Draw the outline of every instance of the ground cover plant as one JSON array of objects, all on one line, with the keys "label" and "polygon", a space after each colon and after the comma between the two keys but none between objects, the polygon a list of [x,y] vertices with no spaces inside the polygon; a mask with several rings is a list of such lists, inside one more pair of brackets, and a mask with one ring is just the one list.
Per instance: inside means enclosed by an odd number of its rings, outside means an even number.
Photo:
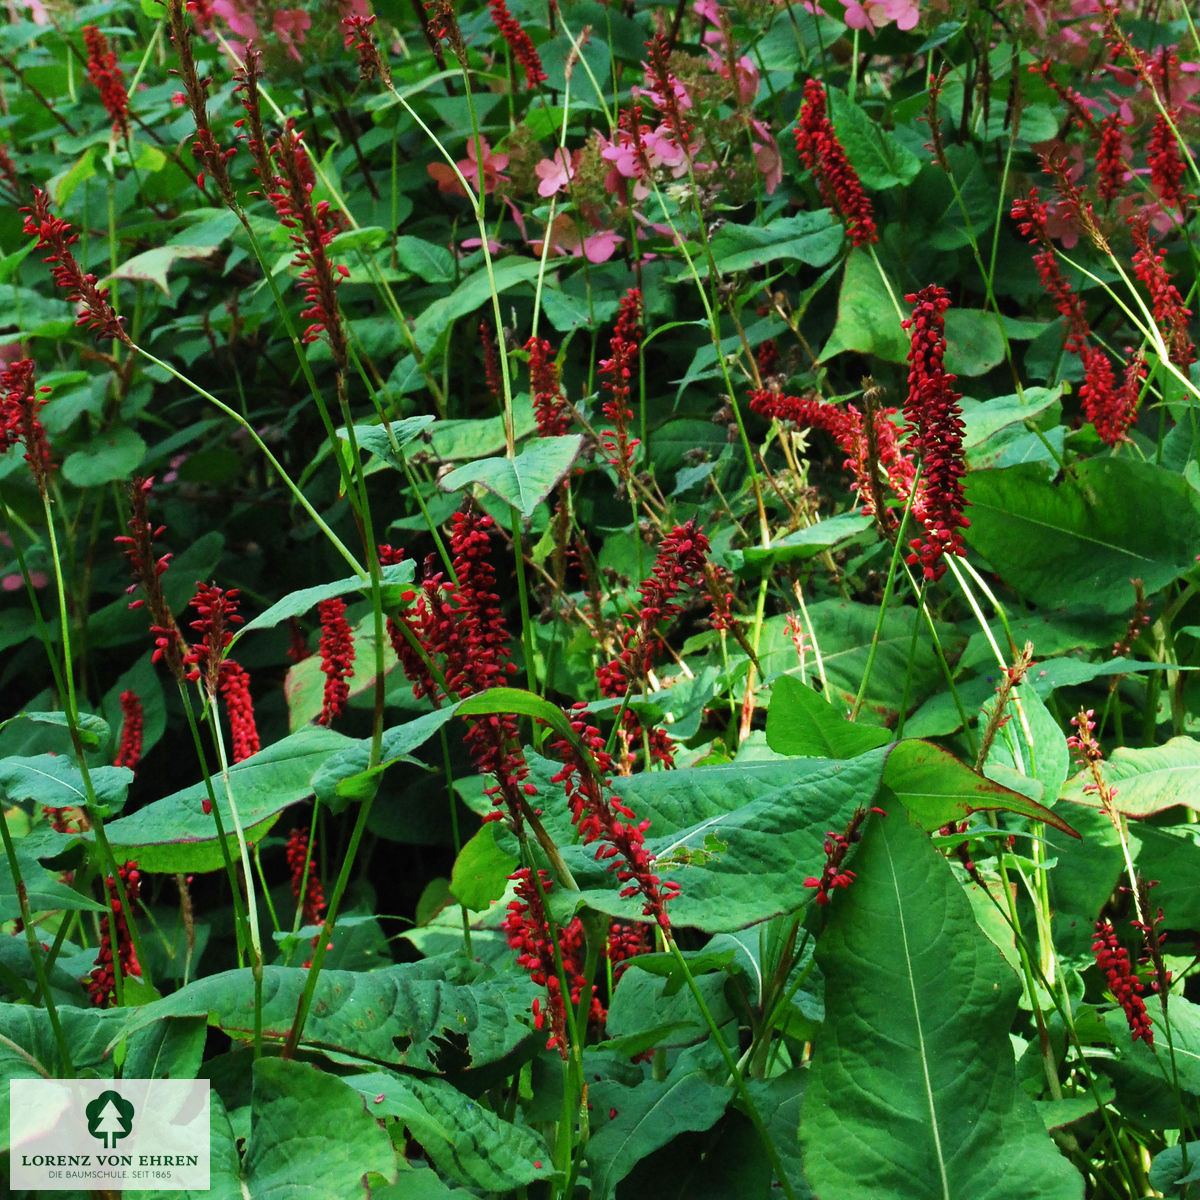
[{"label": "ground cover plant", "polygon": [[0,1063],[7,1078],[206,1078],[212,1082],[212,1196],[545,1197],[1037,1198],[1200,1196],[1199,892],[1200,439],[1194,330],[1200,39],[1187,4],[849,2],[539,3],[9,0],[0,34],[0,517],[0,790]]}]

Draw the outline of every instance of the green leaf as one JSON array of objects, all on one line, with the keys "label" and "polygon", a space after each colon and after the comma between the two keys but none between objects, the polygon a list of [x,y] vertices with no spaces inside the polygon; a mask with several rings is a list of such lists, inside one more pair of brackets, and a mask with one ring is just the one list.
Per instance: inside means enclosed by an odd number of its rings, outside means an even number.
[{"label": "green leaf", "polygon": [[967,401],[963,403],[964,445],[970,458],[973,451],[983,452],[991,439],[1001,432],[1035,419],[1060,404],[1061,388],[1048,388],[1034,387],[1025,390],[1024,401],[1016,394],[995,398],[982,403]]},{"label": "green leaf", "polygon": [[866,251],[856,247],[847,255],[835,325],[820,355],[819,361],[824,362],[844,351],[853,351],[895,363],[905,362],[909,349],[909,340],[876,265]]},{"label": "green leaf", "polygon": [[[369,593],[371,581],[359,576],[351,576],[327,584],[317,585],[292,592],[247,623],[239,630],[231,646],[246,633],[254,630],[271,628],[291,617],[299,617],[317,606],[321,601],[352,593]],[[400,586],[411,582],[415,573],[415,562],[403,560],[398,563],[381,567],[381,575],[384,586]]]},{"label": "green leaf", "polygon": [[389,236],[387,231],[377,226],[362,226],[337,233],[329,243],[329,252],[335,255],[354,250],[376,248],[387,242]]},{"label": "green leaf", "polygon": [[199,1076],[207,1034],[207,1023],[200,1017],[170,1017],[140,1030],[129,1040],[122,1068],[124,1077],[144,1079],[193,1079]]},{"label": "green leaf", "polygon": [[473,911],[486,911],[492,903],[502,897],[507,887],[509,877],[518,865],[519,859],[499,847],[495,837],[496,826],[493,821],[483,825],[461,850],[454,864],[451,879],[451,891],[457,901]]},{"label": "green leaf", "polygon": [[[438,420],[433,415],[420,415],[402,419],[391,424],[391,438],[386,429],[378,425],[354,425],[355,438],[359,448],[368,451],[397,469],[403,470],[403,459],[393,446],[393,437],[397,447],[401,450],[421,435]],[[347,440],[347,431],[343,428],[337,431],[338,439]]]},{"label": "green leaf", "polygon": [[381,1174],[389,1183],[397,1178],[397,1158],[388,1132],[376,1119],[371,1106],[349,1083],[310,1064],[278,1058],[262,1058],[253,1064],[251,1132],[244,1162],[242,1193],[252,1199],[280,1196],[318,1200],[362,1200],[364,1174]]},{"label": "green leaf", "polygon": [[[301,1045],[410,1070],[441,1073],[485,1066],[505,1057],[530,1034],[528,992],[499,981],[479,981],[469,984],[449,983],[437,963],[430,961],[395,965],[371,972],[322,970]],[[166,1016],[202,1016],[237,1040],[249,1041],[255,1033],[255,993],[250,968],[222,972],[196,981],[169,996],[138,1008],[120,1032],[127,1037]],[[287,1039],[308,974],[307,969],[267,965],[264,969],[262,1023],[264,1039],[281,1043]]]},{"label": "green leaf", "polygon": [[481,268],[460,283],[451,293],[428,304],[415,322],[413,333],[417,345],[424,352],[428,352],[440,336],[451,323],[474,312],[492,296],[494,279],[494,291],[497,296],[513,287],[534,279],[541,270],[540,260],[514,257],[501,260],[493,266],[491,279],[486,269]]},{"label": "green leaf", "polygon": [[1045,608],[1084,606],[1122,613],[1130,607],[1130,578],[1141,578],[1149,595],[1193,568],[1200,535],[1200,498],[1179,475],[1131,458],[1096,458],[1074,463],[1068,476],[1052,481],[1043,466],[1034,464],[970,473],[964,482],[970,522],[965,538],[1023,598]]},{"label": "green leaf", "polygon": [[[107,907],[74,889],[59,878],[60,872],[53,872],[42,866],[38,860],[38,854],[49,855],[54,849],[45,841],[39,846],[31,845],[35,839],[31,836],[16,840],[15,847],[21,879],[26,889],[26,897],[32,912],[83,910],[105,912]],[[20,906],[11,870],[5,859],[0,869],[0,920],[15,920],[20,914]]]},{"label": "green leaf", "polygon": [[945,313],[945,332],[946,342],[945,365],[949,371],[960,377],[982,375],[1004,361],[1005,349],[999,318],[994,314],[976,310],[952,308]]},{"label": "green leaf", "polygon": [[79,186],[96,174],[95,157],[100,146],[94,144],[87,147],[78,160],[66,171],[57,177],[53,190],[56,207],[61,209]]},{"label": "green leaf", "polygon": [[[614,790],[640,819],[652,822],[645,839],[661,877],[679,883],[683,893],[667,907],[673,923],[714,932],[734,931],[778,914],[796,911],[811,901],[815,892],[803,884],[806,877],[819,875],[825,859],[824,841],[828,830],[846,827],[858,806],[870,807],[879,786],[885,751],[875,750],[850,760],[796,759],[767,762],[744,761],[635,776],[614,781]],[[563,853],[591,906],[625,919],[641,911],[639,901],[619,899],[604,864],[595,862],[593,848],[570,846]]]},{"label": "green leaf", "polygon": [[[88,713],[79,713],[76,726],[80,739],[85,745],[95,747],[107,740],[110,734],[108,723],[100,716]],[[69,730],[70,724],[66,713],[59,711],[48,711],[44,712],[22,712],[0,723],[0,730],[15,721],[24,719],[35,723],[56,726]]]},{"label": "green leaf", "polygon": [[871,119],[859,106],[835,89],[829,89],[827,93],[837,136],[862,183],[873,190],[884,190],[910,184],[921,170],[921,160],[892,134],[883,129],[879,123]]},{"label": "green leaf", "polygon": [[[135,858],[144,871],[165,873],[214,871],[224,866],[213,815],[202,812],[207,793],[203,781],[148,804],[132,815],[106,825],[108,839],[119,859]],[[350,744],[349,739],[329,729],[310,726],[275,743],[230,769],[229,776],[243,830],[251,845],[263,838],[285,808],[311,795],[311,776],[327,759]],[[212,778],[230,855],[236,859],[238,852],[232,817],[219,773]],[[90,833],[79,836],[90,841]]]},{"label": "green leaf", "polygon": [[368,1109],[379,1119],[396,1118],[404,1124],[440,1173],[448,1179],[488,1192],[506,1192],[555,1175],[546,1143],[530,1127],[514,1125],[442,1080],[376,1073],[351,1076],[347,1082],[369,1099]]},{"label": "green leaf", "polygon": [[945,860],[896,805],[885,819],[870,821],[853,864],[856,881],[831,904],[829,923],[817,946],[817,961],[825,976],[826,1018],[815,1044],[800,1126],[805,1175],[816,1194],[846,1200],[877,1200],[882,1196],[903,1196],[908,1200],[1009,1200],[1081,1200],[1084,1181],[1055,1148],[1028,1098],[1017,1085],[1010,1033],[1020,990],[1016,977],[976,924],[970,904]]},{"label": "green leaf", "polygon": [[887,732],[876,727],[853,724],[814,690],[792,676],[783,675],[774,680],[767,717],[766,736],[768,746],[777,753],[789,755],[841,759],[852,758],[891,741]]},{"label": "green leaf", "polygon": [[[1129,817],[1143,818],[1176,806],[1200,810],[1200,742],[1190,737],[1177,736],[1161,746],[1142,748],[1118,747],[1108,760],[1100,763],[1099,768],[1104,778],[1115,790],[1115,808]],[[1062,799],[1092,807],[1100,807],[1099,795],[1087,790],[1093,782],[1090,771],[1084,769],[1068,782],[1062,793]]]},{"label": "green leaf", "polygon": [[171,295],[168,279],[168,271],[179,259],[200,260],[210,257],[213,252],[212,246],[197,246],[171,243],[164,246],[153,248],[136,255],[118,267],[108,276],[109,280],[118,278],[150,283],[159,288],[169,299]]},{"label": "green leaf", "polygon": [[[841,248],[844,234],[842,224],[827,209],[778,219],[759,225],[728,224],[723,226],[712,240],[713,256],[723,273],[752,270],[759,267],[773,268],[795,262],[821,268],[834,260]],[[702,278],[706,273],[706,265],[700,261],[696,267]],[[678,278],[690,278],[690,273]]]},{"label": "green leaf", "polygon": [[441,486],[450,492],[459,490],[477,482],[514,508],[524,517],[531,517],[538,506],[553,490],[571,468],[582,446],[582,435],[574,434],[535,440],[513,458],[491,458],[469,463],[449,472],[441,478]]},{"label": "green leaf", "polygon": [[[870,517],[848,513],[842,513],[820,521],[810,526],[777,539],[767,548],[748,547],[739,554],[747,568],[754,566],[759,573],[778,564],[808,559],[871,528],[875,522]],[[747,570],[739,570],[738,574],[752,574]]]},{"label": "green leaf", "polygon": [[[55,808],[71,806],[88,807],[87,793],[82,774],[66,757],[50,754],[28,757],[11,757],[0,760],[0,792],[11,801],[24,801]],[[125,767],[90,767],[89,777],[94,796],[102,811],[116,811],[124,802],[133,773]]]},{"label": "green leaf", "polygon": [[680,1073],[665,1081],[646,1079],[632,1087],[610,1082],[604,1090],[605,1097],[617,1114],[590,1137],[585,1151],[592,1170],[592,1193],[596,1200],[609,1200],[616,1186],[643,1157],[664,1146],[684,1131],[703,1131],[712,1127],[722,1115],[729,1100],[729,1091],[712,1084],[701,1070],[693,1070]]},{"label": "green leaf", "polygon": [[143,461],[146,453],[146,444],[139,434],[127,427],[120,426],[96,437],[84,447],[68,455],[62,465],[63,477],[77,487],[94,487],[130,477]]},{"label": "green leaf", "polygon": [[429,283],[442,283],[451,281],[455,274],[455,263],[453,254],[446,246],[438,245],[410,235],[400,235],[395,240],[395,253],[397,261],[416,277]]},{"label": "green leaf", "polygon": [[952,821],[960,821],[972,812],[982,810],[1000,810],[1014,812],[1045,823],[1069,835],[1078,836],[1064,820],[1040,804],[977,773],[946,750],[929,742],[907,738],[892,746],[882,780],[901,800],[915,821],[930,832]]}]

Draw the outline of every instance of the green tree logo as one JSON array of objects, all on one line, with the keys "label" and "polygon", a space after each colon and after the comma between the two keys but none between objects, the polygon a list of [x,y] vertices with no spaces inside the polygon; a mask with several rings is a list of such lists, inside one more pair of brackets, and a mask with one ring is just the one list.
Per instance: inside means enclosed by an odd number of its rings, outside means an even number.
[{"label": "green tree logo", "polygon": [[133,1104],[114,1090],[107,1090],[85,1106],[89,1134],[102,1141],[106,1149],[113,1149],[118,1139],[126,1137],[131,1131],[135,1108]]}]

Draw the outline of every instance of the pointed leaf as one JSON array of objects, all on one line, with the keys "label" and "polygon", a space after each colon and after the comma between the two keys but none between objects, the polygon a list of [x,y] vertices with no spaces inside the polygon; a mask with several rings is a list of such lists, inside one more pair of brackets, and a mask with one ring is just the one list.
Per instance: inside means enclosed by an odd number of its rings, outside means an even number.
[{"label": "pointed leaf", "polygon": [[1051,1142],[1031,1102],[1018,1085],[1009,1033],[1020,993],[1017,978],[975,922],[970,904],[945,860],[896,804],[885,819],[871,819],[853,864],[857,877],[850,889],[838,894],[816,956],[825,977],[826,1021],[818,1035],[799,1125],[806,1176],[816,1194],[846,1200],[877,1200],[882,1196],[903,1196],[908,1200],[1010,1200],[1081,1200],[1084,1181]]},{"label": "pointed leaf", "polygon": [[774,680],[767,718],[766,735],[768,746],[778,754],[836,759],[850,758],[890,742],[890,734],[878,727],[857,725],[849,721],[814,690],[792,676],[784,675]]},{"label": "pointed leaf", "polygon": [[[328,583],[297,590],[289,594],[240,628],[235,636],[233,644],[250,631],[274,627],[286,619],[303,615],[325,600],[353,593],[367,593],[370,588],[369,580],[363,577],[352,576]],[[401,586],[411,582],[415,574],[415,563],[407,559],[380,569],[384,587]]]},{"label": "pointed leaf", "polygon": [[[88,806],[88,794],[81,771],[66,757],[50,754],[27,757],[11,757],[0,760],[0,792],[10,801],[26,801],[49,807]],[[89,778],[93,794],[102,811],[117,811],[124,803],[134,773],[126,768],[106,766],[89,768]]]},{"label": "pointed leaf", "polygon": [[[224,865],[213,815],[202,811],[207,794],[203,781],[158,800],[128,816],[105,826],[108,839],[119,859],[136,859],[143,870],[163,873],[213,871]],[[265,836],[285,808],[311,794],[311,776],[327,759],[351,743],[342,735],[322,727],[307,727],[230,768],[230,782],[245,835],[252,845]],[[213,783],[230,853],[236,859],[238,851],[231,814],[220,775],[215,774]]]},{"label": "pointed leaf", "polygon": [[490,822],[483,825],[463,847],[455,861],[451,877],[451,889],[454,899],[473,911],[483,912],[504,895],[510,876],[519,864],[519,859],[501,849],[496,842],[496,823]]},{"label": "pointed leaf", "polygon": [[446,474],[441,480],[441,486],[449,491],[456,491],[477,482],[516,509],[522,516],[531,517],[539,504],[545,499],[570,469],[582,444],[582,435],[575,434],[558,437],[537,439],[513,458],[491,458],[469,463]]},{"label": "pointed leaf", "polygon": [[[419,437],[437,421],[433,415],[418,415],[391,423],[391,437],[382,425],[355,425],[354,430],[356,442],[360,449],[366,450],[399,470],[403,469],[402,456],[397,452]],[[343,427],[336,432],[339,439],[348,440],[346,431]],[[393,447],[393,437],[396,443]]]},{"label": "pointed leaf", "polygon": [[593,1134],[587,1145],[587,1157],[592,1169],[592,1183],[594,1200],[609,1200],[616,1186],[643,1157],[668,1144],[680,1132],[708,1130],[724,1112],[731,1093],[711,1083],[702,1071],[693,1070],[664,1081],[646,1079],[633,1088],[609,1081],[603,1088],[604,1101],[616,1110],[616,1115]]},{"label": "pointed leaf", "polygon": [[1076,461],[1067,477],[1052,480],[1043,465],[1031,464],[970,473],[964,482],[971,520],[965,538],[1020,595],[1043,607],[1098,607],[1107,612],[1123,612],[1131,606],[1130,579],[1141,578],[1149,595],[1193,567],[1200,534],[1200,498],[1180,475],[1132,458],[1105,458]]},{"label": "pointed leaf", "polygon": [[924,828],[931,832],[952,821],[960,821],[972,812],[980,810],[1002,810],[1017,813],[1050,825],[1072,836],[1078,836],[1066,821],[1038,803],[977,773],[949,752],[929,742],[906,738],[890,750],[884,776],[884,783],[897,794],[910,814]]},{"label": "pointed leaf", "polygon": [[366,1099],[347,1082],[308,1063],[276,1058],[262,1058],[253,1064],[251,1131],[242,1168],[241,1194],[253,1200],[279,1196],[292,1200],[362,1200],[364,1175],[375,1172],[391,1182],[397,1178],[396,1153],[387,1130],[377,1121]]}]

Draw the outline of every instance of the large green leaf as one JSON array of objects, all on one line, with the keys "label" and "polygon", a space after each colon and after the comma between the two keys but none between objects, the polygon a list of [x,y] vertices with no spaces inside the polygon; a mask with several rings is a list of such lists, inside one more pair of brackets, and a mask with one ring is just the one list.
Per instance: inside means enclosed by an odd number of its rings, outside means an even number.
[{"label": "large green leaf", "polygon": [[1140,578],[1150,594],[1195,566],[1196,545],[1200,542],[1200,498],[1181,476],[1133,458],[1097,458],[1075,463],[1067,476],[1052,480],[1043,465],[1033,464],[969,473],[965,484],[971,524],[965,538],[1022,597],[1045,607],[1089,607],[1117,613],[1130,608],[1130,578]]},{"label": "large green leaf", "polygon": [[441,486],[450,491],[458,491],[476,482],[513,507],[524,517],[531,517],[539,504],[548,496],[570,469],[582,446],[582,435],[574,434],[535,440],[513,458],[502,457],[483,459],[457,468],[442,477]]},{"label": "large green leaf", "polygon": [[124,426],[117,426],[106,433],[96,436],[84,447],[69,454],[62,464],[63,476],[77,487],[96,487],[110,482],[129,478],[142,462],[146,453],[146,444],[140,435],[132,429]]},{"label": "large green leaf", "polygon": [[253,1064],[251,1133],[242,1167],[242,1193],[251,1200],[307,1198],[314,1200],[360,1200],[364,1195],[363,1176],[370,1173],[382,1175],[389,1183],[397,1178],[397,1160],[388,1131],[377,1121],[371,1104],[348,1083],[307,1063],[275,1058],[263,1058]]},{"label": "large green leaf", "polygon": [[[390,966],[373,972],[322,970],[302,1040],[307,1046],[411,1070],[444,1072],[482,1066],[504,1057],[529,1035],[527,991],[487,980],[466,984],[449,982],[436,962],[427,961]],[[249,1040],[254,1032],[254,983],[249,968],[226,971],[194,982],[167,997],[139,1008],[123,1030],[128,1035],[167,1016],[203,1016],[237,1040]],[[265,1039],[282,1042],[288,1036],[308,974],[306,968],[264,967],[262,1025]]]},{"label": "large green leaf", "polygon": [[890,740],[889,734],[877,727],[857,725],[851,722],[814,690],[792,676],[783,675],[774,680],[767,717],[766,734],[768,747],[780,754],[838,759],[850,758],[885,744]]},{"label": "large green leaf", "polygon": [[[0,760],[0,793],[10,801],[32,803],[49,807],[88,806],[88,793],[82,773],[68,758],[51,754],[27,757],[10,757]],[[94,767],[89,768],[89,781],[95,798],[103,813],[116,811],[124,804],[133,772],[123,767]]]},{"label": "large green leaf", "polygon": [[[827,209],[775,219],[762,225],[730,223],[722,227],[713,239],[712,253],[722,272],[750,270],[759,267],[777,268],[792,262],[800,262],[815,267],[823,267],[834,259],[841,248],[843,237],[842,225]],[[707,265],[701,261],[696,267],[702,276],[707,273]]]},{"label": "large green leaf", "polygon": [[839,297],[836,323],[820,355],[820,361],[824,362],[843,351],[853,351],[895,363],[904,363],[909,349],[909,340],[879,270],[867,252],[856,248],[847,255],[844,275]]},{"label": "large green leaf", "polygon": [[891,748],[883,778],[885,783],[901,800],[910,814],[923,828],[932,831],[952,821],[958,821],[977,810],[1002,810],[1017,813],[1048,824],[1071,836],[1078,836],[1066,821],[1035,801],[976,772],[945,749],[923,740],[905,739]]},{"label": "large green leaf", "polygon": [[494,901],[503,897],[509,878],[519,863],[519,859],[501,848],[496,841],[496,824],[490,822],[483,825],[463,847],[455,861],[450,884],[452,894],[457,901],[473,911],[486,911]]},{"label": "large green leaf", "polygon": [[608,1080],[596,1093],[616,1114],[594,1133],[587,1144],[587,1157],[592,1169],[592,1195],[595,1200],[610,1200],[616,1186],[633,1168],[639,1160],[668,1143],[682,1131],[710,1129],[723,1113],[730,1097],[729,1091],[712,1083],[703,1071],[692,1069],[677,1074],[665,1081],[646,1079],[631,1087]]},{"label": "large green leaf", "polygon": [[1017,1084],[1009,1034],[1020,992],[1016,977],[975,922],[971,906],[945,860],[895,804],[886,819],[871,821],[854,861],[855,883],[837,895],[816,955],[825,977],[826,1020],[816,1040],[800,1126],[805,1175],[818,1196],[849,1200],[878,1200],[883,1196],[919,1200],[1080,1200],[1084,1181],[1055,1148],[1029,1100]]},{"label": "large green leaf", "polygon": [[[744,762],[636,776],[615,781],[615,791],[640,818],[651,821],[646,845],[657,858],[660,875],[681,885],[681,894],[667,909],[674,923],[713,932],[732,931],[778,914],[797,910],[815,894],[803,881],[819,874],[825,857],[824,842],[827,830],[845,828],[858,806],[870,807],[879,786],[885,751],[877,750],[843,762],[799,758],[783,762]],[[641,909],[637,900],[620,900],[603,865],[595,862],[593,848],[568,847],[563,854],[586,893],[589,905],[625,918]]]},{"label": "large green leaf", "polygon": [[827,94],[835,129],[849,159],[864,185],[872,189],[888,189],[911,183],[921,170],[921,161],[916,154],[874,120],[857,104],[835,89],[830,89]]},{"label": "large green leaf", "polygon": [[369,1098],[369,1107],[378,1119],[397,1118],[404,1124],[442,1175],[452,1180],[490,1192],[503,1192],[554,1176],[550,1153],[544,1141],[530,1128],[513,1124],[440,1079],[378,1073],[351,1076],[347,1082]]},{"label": "large green leaf", "polygon": [[[235,636],[234,641],[253,630],[272,628],[288,618],[302,616],[325,600],[348,594],[369,592],[370,580],[356,575],[325,584],[311,586],[290,593],[243,626]],[[409,559],[381,568],[381,583],[386,587],[400,586],[413,580],[415,572],[415,563]]]},{"label": "large green leaf", "polygon": [[[207,794],[203,781],[147,805],[134,814],[106,825],[108,839],[119,859],[135,858],[144,871],[165,873],[213,871],[224,865],[213,815],[204,813],[202,806]],[[265,835],[285,808],[312,794],[311,777],[327,759],[352,743],[341,734],[319,727],[308,727],[283,739],[230,769],[230,783],[246,838],[253,844]],[[214,775],[213,783],[231,857],[238,854],[232,817],[220,775]]]},{"label": "large green leaf", "polygon": [[[1177,805],[1200,810],[1200,741],[1181,735],[1161,746],[1142,748],[1119,747],[1108,760],[1100,764],[1101,775],[1115,788],[1115,805],[1118,811],[1134,818],[1146,817]],[[1068,782],[1062,793],[1062,799],[1098,808],[1101,802],[1096,792],[1087,790],[1092,784],[1091,771],[1081,771]]]}]

